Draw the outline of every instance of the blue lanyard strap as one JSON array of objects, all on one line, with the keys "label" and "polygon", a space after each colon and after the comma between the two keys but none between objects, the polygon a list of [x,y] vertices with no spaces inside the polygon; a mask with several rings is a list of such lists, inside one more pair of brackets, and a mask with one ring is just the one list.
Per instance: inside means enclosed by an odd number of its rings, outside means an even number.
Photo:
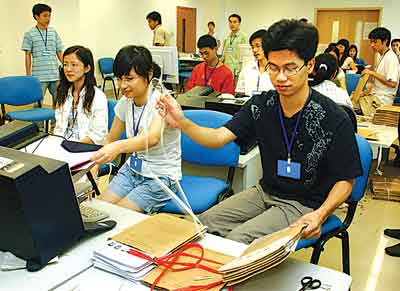
[{"label": "blue lanyard strap", "polygon": [[43,42],[44,42],[45,48],[47,51],[47,34],[48,30],[46,27],[46,31],[45,38],[43,36],[39,28],[36,26],[37,29],[41,37]]},{"label": "blue lanyard strap", "polygon": [[290,143],[289,144],[289,140],[286,128],[284,123],[284,119],[280,102],[278,95],[278,109],[280,122],[282,131],[287,149],[288,155],[288,163],[292,162],[291,161],[291,153],[292,149],[296,136],[297,131],[299,127],[301,118],[304,111],[304,110],[308,104],[311,96],[311,89],[309,89],[309,95],[306,102],[299,113],[297,117],[295,127],[292,131]]},{"label": "blue lanyard strap", "polygon": [[[144,112],[146,107],[147,103],[146,103],[143,108],[139,117],[138,121],[136,125],[133,129],[134,129],[134,135],[135,137],[138,133],[139,129],[139,125]],[[133,124],[135,124],[134,113],[135,112],[134,108],[134,104],[132,104],[132,110]]]}]

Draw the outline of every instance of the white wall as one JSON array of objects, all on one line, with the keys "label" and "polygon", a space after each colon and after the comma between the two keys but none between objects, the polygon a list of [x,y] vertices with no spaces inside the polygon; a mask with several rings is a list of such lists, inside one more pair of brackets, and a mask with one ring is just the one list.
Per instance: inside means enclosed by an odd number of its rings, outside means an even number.
[{"label": "white wall", "polygon": [[391,31],[393,36],[400,36],[400,24],[399,19],[400,1],[392,0],[338,0],[332,1],[310,0],[297,1],[289,0],[261,0],[225,0],[225,19],[232,13],[239,13],[242,17],[242,30],[249,35],[258,29],[267,27],[282,18],[296,18],[305,17],[313,22],[314,20],[314,8],[338,8],[361,7],[383,7],[382,20],[381,25],[386,27]]},{"label": "white wall", "polygon": [[207,24],[208,20],[220,21],[223,17],[223,1],[203,0],[84,0],[43,0],[39,1],[27,0],[0,0],[2,15],[0,19],[0,33],[1,37],[0,48],[0,75],[24,74],[24,53],[20,50],[24,32],[35,24],[31,11],[33,4],[38,2],[45,3],[51,6],[53,10],[51,24],[59,33],[65,48],[78,44],[86,46],[92,50],[95,60],[104,56],[114,56],[121,47],[128,44],[134,44],[151,45],[152,33],[147,24],[145,17],[151,11],[155,10],[161,13],[164,25],[175,34],[176,30],[176,6],[180,6],[197,8],[197,37],[201,35],[207,31]]}]

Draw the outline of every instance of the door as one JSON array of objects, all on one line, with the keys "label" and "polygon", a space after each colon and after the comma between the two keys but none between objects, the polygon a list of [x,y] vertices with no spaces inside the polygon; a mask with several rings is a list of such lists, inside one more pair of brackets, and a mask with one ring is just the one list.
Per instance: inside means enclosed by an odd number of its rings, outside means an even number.
[{"label": "door", "polygon": [[350,9],[316,9],[316,25],[319,31],[319,40],[321,48],[326,47],[329,43],[334,42],[342,38],[348,39],[351,44],[356,44],[358,48],[358,57],[362,58],[369,64],[375,64],[375,58],[374,53],[369,44],[368,36],[369,32],[380,24],[381,8],[352,8]]},{"label": "door", "polygon": [[176,36],[178,52],[191,53],[196,53],[196,12],[197,14],[196,8],[190,8],[177,6],[177,38]]}]

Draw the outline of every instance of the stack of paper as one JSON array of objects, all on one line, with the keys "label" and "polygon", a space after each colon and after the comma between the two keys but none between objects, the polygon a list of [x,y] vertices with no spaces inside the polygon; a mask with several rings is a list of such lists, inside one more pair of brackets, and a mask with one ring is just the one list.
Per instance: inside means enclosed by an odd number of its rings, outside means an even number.
[{"label": "stack of paper", "polygon": [[207,228],[202,225],[197,225],[190,221],[171,215],[162,213],[150,217],[126,229],[112,238],[114,240],[157,258],[173,252],[185,244],[197,240],[205,234]]},{"label": "stack of paper", "polygon": [[396,178],[388,177],[380,177],[376,176],[371,179],[372,189],[372,198],[374,199],[394,201],[400,201],[400,179]]},{"label": "stack of paper", "polygon": [[373,122],[374,124],[390,126],[397,127],[398,125],[399,118],[400,112],[400,106],[386,105],[383,106],[378,108],[375,113],[373,118]]},{"label": "stack of paper", "polygon": [[[190,269],[179,271],[165,270],[165,266],[158,266],[142,279],[146,285],[152,285],[158,279],[156,286],[166,290],[174,290],[180,288],[184,289],[190,287],[194,290],[220,290],[226,285],[231,286],[240,283],[281,263],[289,256],[290,252],[295,250],[298,241],[302,230],[304,226],[297,226],[299,227],[287,228],[283,230],[259,239],[253,243],[237,258],[225,255],[206,249],[204,249],[204,259]],[[197,262],[197,258],[179,257],[178,263],[186,262],[193,263]],[[188,253],[199,256],[199,249],[184,251]],[[209,267],[212,271],[201,268],[198,265]],[[179,264],[173,268],[181,267]]]},{"label": "stack of paper", "polygon": [[93,164],[90,160],[94,152],[85,152],[75,153],[69,152],[62,147],[61,144],[64,139],[61,137],[49,135],[21,149],[22,151],[49,158],[61,161],[68,163],[71,170],[76,170],[85,169],[89,167]]},{"label": "stack of paper", "polygon": [[142,279],[148,272],[152,270],[155,266],[152,262],[142,258],[130,254],[131,248],[117,242],[110,240],[105,247],[99,250],[94,251],[92,259],[95,267],[117,275],[127,279],[133,282],[136,282]]},{"label": "stack of paper", "polygon": [[224,282],[226,282],[228,286],[234,285],[244,281],[256,275],[276,266],[284,261],[289,256],[290,252],[295,250],[297,243],[300,238],[303,226],[296,227],[290,227],[277,232],[259,239],[249,246],[239,257],[218,269],[222,273]]}]

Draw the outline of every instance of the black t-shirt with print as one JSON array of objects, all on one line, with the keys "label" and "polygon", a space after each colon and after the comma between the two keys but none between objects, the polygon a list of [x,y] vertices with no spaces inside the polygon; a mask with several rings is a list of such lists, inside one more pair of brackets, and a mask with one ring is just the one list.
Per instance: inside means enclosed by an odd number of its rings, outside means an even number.
[{"label": "black t-shirt with print", "polygon": [[[277,175],[277,160],[287,160],[288,154],[281,127],[278,110],[278,101],[279,95],[276,91],[272,90],[252,97],[234,116],[225,126],[237,136],[237,141],[240,145],[244,141],[257,141],[260,152],[263,171],[263,176],[260,183],[264,191],[282,199],[295,200],[308,207],[316,209],[324,202],[333,186],[337,181],[351,179],[362,175],[362,169],[358,149],[352,124],[346,113],[330,99],[313,90],[308,103],[304,109],[294,143],[291,155],[291,160],[301,164],[301,175],[299,180],[283,177]],[[290,140],[299,112],[290,118],[284,118],[284,123]]]}]

